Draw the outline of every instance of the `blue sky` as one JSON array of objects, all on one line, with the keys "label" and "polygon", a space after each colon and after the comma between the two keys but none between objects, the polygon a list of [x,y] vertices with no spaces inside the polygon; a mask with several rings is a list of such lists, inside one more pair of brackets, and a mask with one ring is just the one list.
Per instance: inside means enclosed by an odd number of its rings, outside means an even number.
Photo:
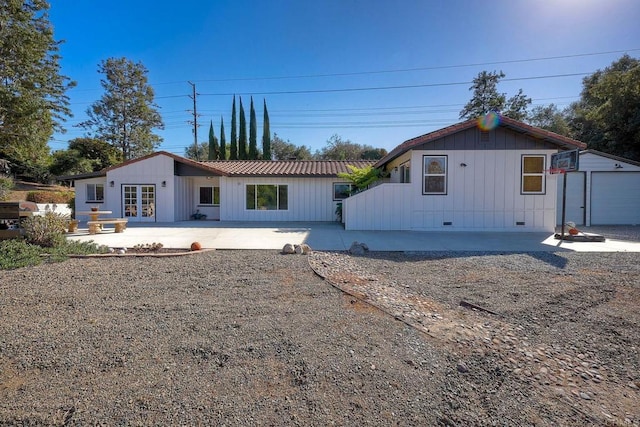
[{"label": "blue sky", "polygon": [[390,149],[406,140],[458,122],[459,112],[471,96],[470,82],[481,71],[501,70],[507,75],[498,89],[511,97],[521,87],[537,106],[554,103],[562,108],[579,98],[584,75],[606,67],[625,52],[640,58],[640,0],[503,0],[483,1],[461,0],[332,0],[313,2],[290,0],[251,1],[245,0],[184,0],[180,2],[161,0],[51,0],[50,17],[57,41],[61,39],[62,73],[76,81],[78,86],[68,92],[74,116],[66,122],[67,134],[56,134],[50,144],[51,150],[66,149],[69,139],[85,135],[83,130],[73,126],[86,118],[85,110],[103,94],[97,63],[110,57],[124,57],[145,64],[166,129],[156,131],[164,140],[160,149],[181,155],[193,141],[191,86],[187,82],[196,83],[200,143],[206,141],[211,119],[218,137],[222,116],[229,141],[232,94],[241,94],[248,121],[250,96],[254,98],[258,120],[258,134],[262,136],[262,102],[266,98],[272,132],[297,145],[306,145],[314,151],[322,148],[334,133],[355,143]]}]

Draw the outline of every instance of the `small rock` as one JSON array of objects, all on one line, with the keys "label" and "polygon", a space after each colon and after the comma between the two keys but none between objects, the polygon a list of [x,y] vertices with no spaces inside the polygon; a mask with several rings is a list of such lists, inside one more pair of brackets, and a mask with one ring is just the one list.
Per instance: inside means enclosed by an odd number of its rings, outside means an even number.
[{"label": "small rock", "polygon": [[369,250],[367,245],[363,243],[359,243],[356,241],[354,241],[351,246],[348,252],[352,255],[363,255]]},{"label": "small rock", "polygon": [[592,399],[591,395],[585,392],[580,392],[580,397],[585,400],[592,400]]},{"label": "small rock", "polygon": [[295,253],[295,249],[293,245],[289,243],[288,243],[284,245],[282,251],[283,254],[291,254]]},{"label": "small rock", "polygon": [[457,364],[456,369],[461,373],[467,373],[469,370],[465,363],[461,362]]},{"label": "small rock", "polygon": [[311,249],[309,245],[303,243],[303,244],[298,245],[294,245],[294,249],[295,253],[300,255],[303,254],[307,254],[311,253]]},{"label": "small rock", "polygon": [[630,382],[626,385],[629,385],[627,386],[633,389],[636,390],[640,389],[640,388],[637,384],[633,382]]}]

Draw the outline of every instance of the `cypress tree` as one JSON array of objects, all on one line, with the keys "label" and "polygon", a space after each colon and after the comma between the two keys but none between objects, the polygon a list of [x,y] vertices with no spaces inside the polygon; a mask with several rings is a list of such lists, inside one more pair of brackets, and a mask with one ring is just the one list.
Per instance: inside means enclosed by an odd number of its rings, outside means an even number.
[{"label": "cypress tree", "polygon": [[246,123],[245,113],[243,106],[241,97],[239,97],[240,106],[239,128],[238,154],[239,160],[248,160],[247,144]]},{"label": "cypress tree", "polygon": [[230,155],[229,160],[238,160],[238,146],[236,124],[236,109],[235,96],[233,97],[232,112],[231,134],[230,149]]},{"label": "cypress tree", "polygon": [[250,123],[249,146],[249,159],[254,160],[258,158],[257,143],[257,132],[256,115],[255,111],[252,97],[251,96],[250,111]]},{"label": "cypress tree", "polygon": [[264,101],[263,130],[262,142],[263,154],[263,159],[267,160],[271,160],[271,143],[270,130],[269,117],[266,104],[266,100],[262,100]]},{"label": "cypress tree", "polygon": [[209,141],[208,160],[217,160],[219,155],[218,141],[214,133],[213,124],[211,119],[209,133]]},{"label": "cypress tree", "polygon": [[219,159],[222,160],[226,160],[226,143],[224,127],[223,118],[221,115],[220,142],[220,150]]}]

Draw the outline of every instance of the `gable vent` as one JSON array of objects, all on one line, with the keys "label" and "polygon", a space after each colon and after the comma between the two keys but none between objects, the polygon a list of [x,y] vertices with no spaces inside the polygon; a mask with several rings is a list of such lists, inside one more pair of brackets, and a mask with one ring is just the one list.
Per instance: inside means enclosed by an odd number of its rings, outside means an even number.
[{"label": "gable vent", "polygon": [[480,136],[480,141],[483,142],[489,142],[490,140],[489,132],[487,131],[481,131]]}]

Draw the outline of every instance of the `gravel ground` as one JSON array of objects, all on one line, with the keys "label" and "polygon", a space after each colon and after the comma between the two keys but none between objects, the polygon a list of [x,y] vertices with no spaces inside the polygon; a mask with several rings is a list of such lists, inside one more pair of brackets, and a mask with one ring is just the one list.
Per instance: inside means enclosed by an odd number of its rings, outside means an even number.
[{"label": "gravel ground", "polygon": [[[547,253],[513,254],[469,253],[374,253],[363,256],[318,252],[308,256],[282,255],[274,251],[214,251],[179,257],[120,257],[73,259],[63,263],[0,272],[0,425],[503,425],[507,426],[640,425],[640,265],[637,253]],[[459,306],[462,300],[495,313]]]}]

